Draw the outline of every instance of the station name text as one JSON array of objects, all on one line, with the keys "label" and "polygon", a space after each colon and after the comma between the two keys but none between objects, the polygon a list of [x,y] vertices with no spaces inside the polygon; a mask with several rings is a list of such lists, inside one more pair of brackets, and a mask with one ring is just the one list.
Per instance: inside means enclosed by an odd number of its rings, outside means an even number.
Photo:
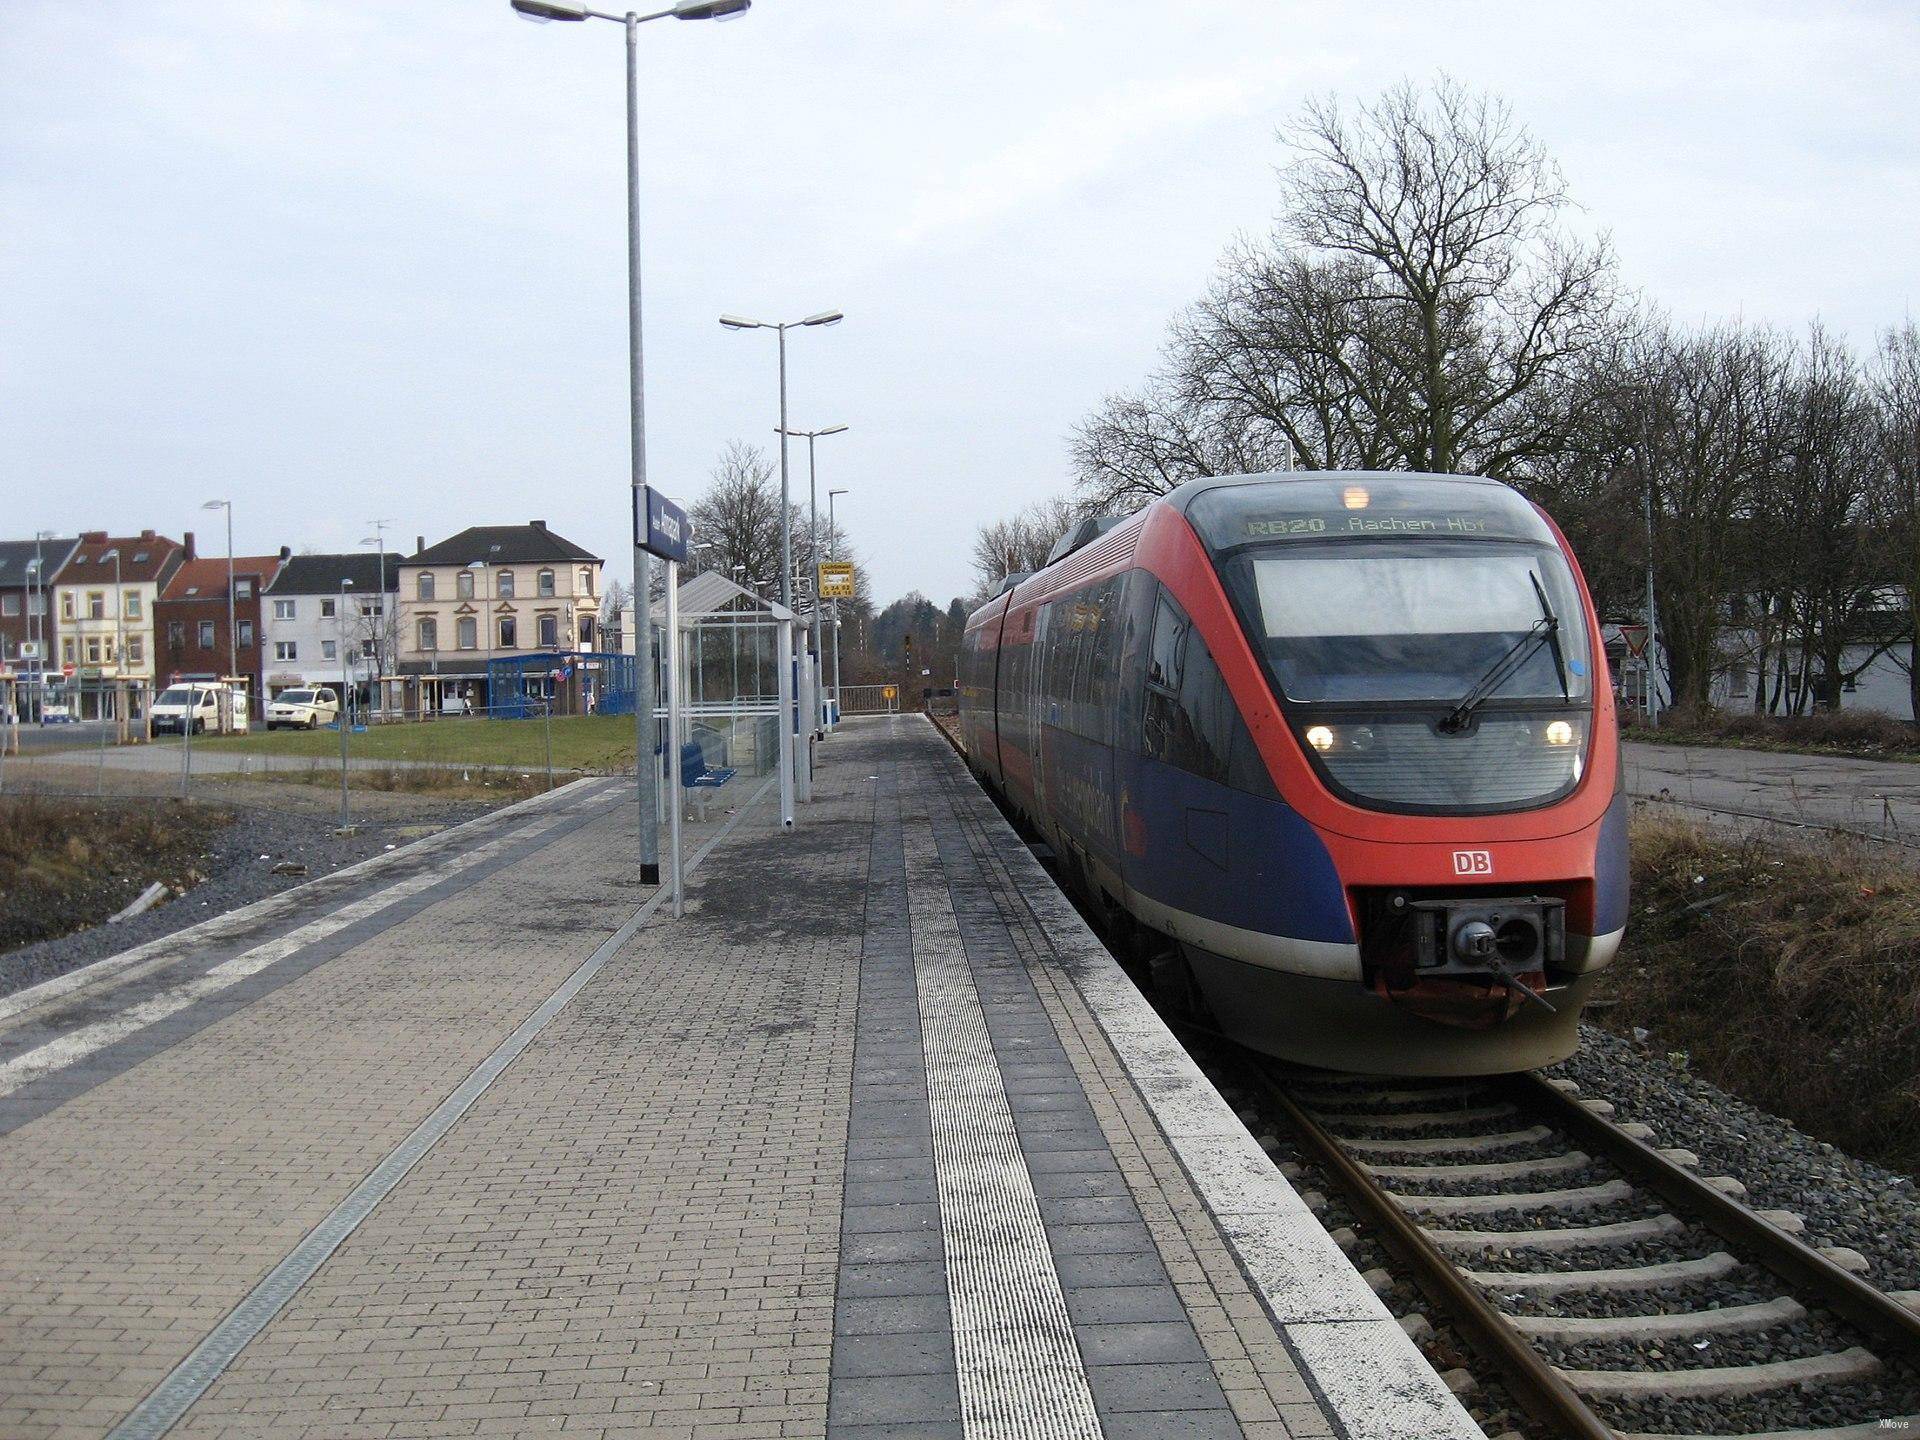
[{"label": "station name text", "polygon": [[1336,517],[1332,522],[1320,517],[1279,519],[1249,522],[1246,527],[1249,538],[1265,538],[1306,535],[1345,534],[1433,534],[1483,536],[1490,533],[1486,520],[1459,515],[1431,517],[1406,517],[1383,515],[1353,514]]}]

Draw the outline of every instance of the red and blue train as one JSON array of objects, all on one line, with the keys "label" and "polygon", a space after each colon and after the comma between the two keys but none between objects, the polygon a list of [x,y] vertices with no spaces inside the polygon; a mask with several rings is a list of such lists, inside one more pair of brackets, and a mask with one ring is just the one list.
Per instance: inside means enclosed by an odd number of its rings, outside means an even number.
[{"label": "red and blue train", "polygon": [[1504,484],[1471,476],[1319,472],[1193,480],[1123,520],[1084,521],[1060,541],[1046,567],[1009,585],[969,617],[960,673],[961,736],[970,767],[1051,847],[1070,882],[1152,961],[1154,977],[1240,1042],[1301,1064],[1385,1074],[1487,1074],[1548,1064],[1573,1052],[1583,999],[1619,947],[1627,917],[1627,819],[1612,693],[1591,597],[1563,535],[1544,512]]}]

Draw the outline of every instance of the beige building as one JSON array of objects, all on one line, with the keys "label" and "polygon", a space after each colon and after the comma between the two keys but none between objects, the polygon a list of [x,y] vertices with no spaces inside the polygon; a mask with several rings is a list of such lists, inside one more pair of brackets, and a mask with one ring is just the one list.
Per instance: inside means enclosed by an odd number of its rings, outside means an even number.
[{"label": "beige building", "polygon": [[54,629],[59,647],[54,659],[67,679],[75,713],[82,719],[105,718],[113,712],[113,695],[123,681],[131,691],[132,715],[138,715],[155,678],[154,605],[178,566],[192,556],[192,534],[183,544],[146,529],[135,536],[117,537],[102,531],[87,532],[53,580]]},{"label": "beige building", "polygon": [[415,554],[399,561],[397,668],[386,703],[410,710],[440,711],[446,701],[463,700],[476,707],[506,699],[487,695],[487,664],[496,659],[586,652],[596,649],[603,560],[548,529],[544,520],[520,526],[475,526],[428,548],[422,537]]}]

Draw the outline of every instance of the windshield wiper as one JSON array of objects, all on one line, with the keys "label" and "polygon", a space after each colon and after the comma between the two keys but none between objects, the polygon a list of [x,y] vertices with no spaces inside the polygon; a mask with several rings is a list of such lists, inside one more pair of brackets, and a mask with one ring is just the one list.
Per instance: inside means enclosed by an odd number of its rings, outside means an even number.
[{"label": "windshield wiper", "polygon": [[1443,733],[1457,733],[1467,726],[1476,708],[1513,677],[1544,641],[1552,641],[1556,667],[1560,674],[1563,696],[1570,696],[1557,638],[1559,622],[1547,603],[1538,581],[1530,570],[1544,613],[1480,678],[1440,721],[1437,728]]},{"label": "windshield wiper", "polygon": [[1537,573],[1530,570],[1529,575],[1539,603],[1543,618],[1547,623],[1547,637],[1564,703],[1572,700],[1567,667],[1559,635],[1560,623],[1552,607]]}]

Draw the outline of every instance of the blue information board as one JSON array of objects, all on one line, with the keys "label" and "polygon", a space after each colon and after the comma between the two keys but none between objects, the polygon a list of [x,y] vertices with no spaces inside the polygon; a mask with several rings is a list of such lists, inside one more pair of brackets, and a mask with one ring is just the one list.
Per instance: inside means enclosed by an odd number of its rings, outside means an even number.
[{"label": "blue information board", "polygon": [[684,564],[689,556],[690,526],[686,511],[649,486],[635,493],[635,545],[656,557]]}]

